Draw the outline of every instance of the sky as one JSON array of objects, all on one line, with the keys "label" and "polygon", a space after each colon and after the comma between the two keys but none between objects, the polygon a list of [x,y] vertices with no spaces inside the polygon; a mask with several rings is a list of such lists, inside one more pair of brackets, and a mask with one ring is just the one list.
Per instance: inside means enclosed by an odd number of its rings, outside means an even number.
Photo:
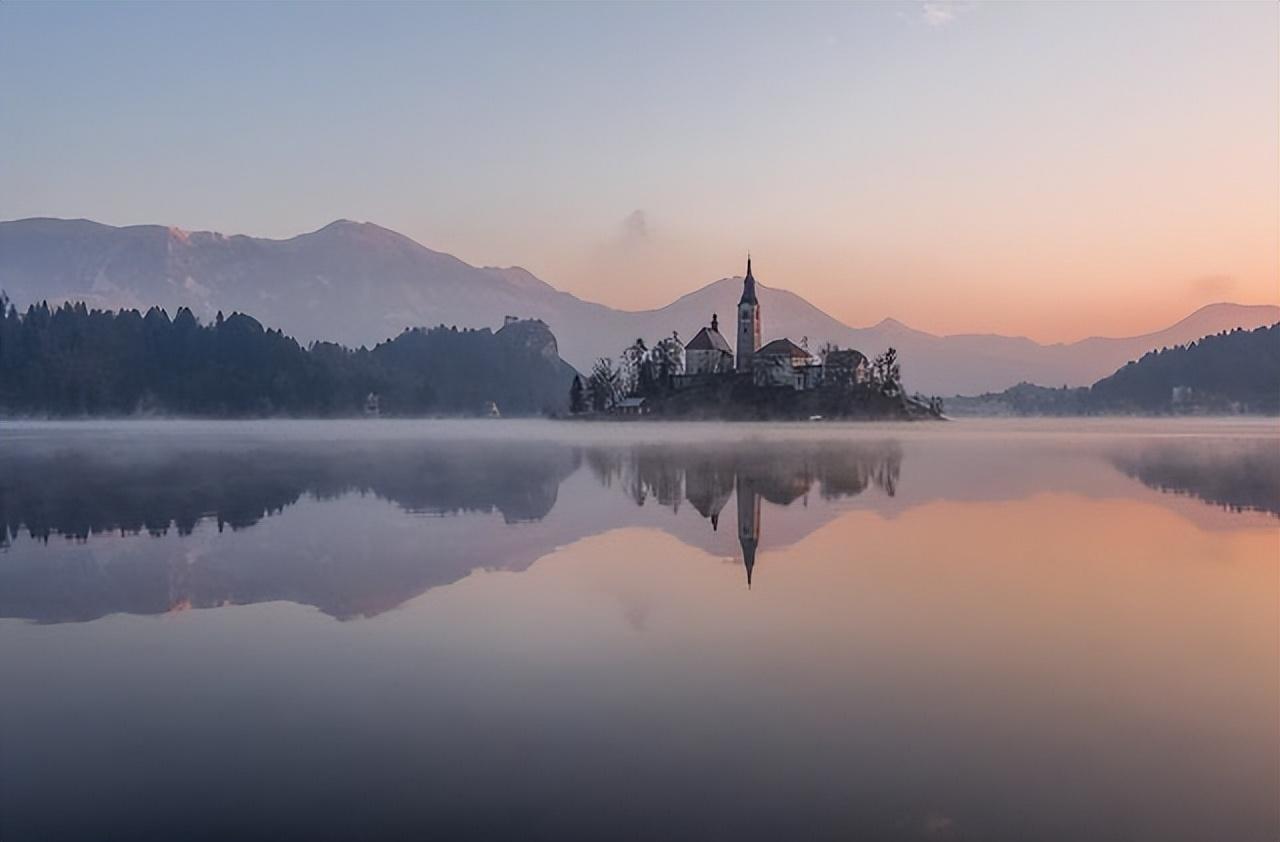
[{"label": "sky", "polygon": [[891,317],[934,333],[997,332],[1055,341],[1156,330],[1210,302],[1280,303],[1280,3],[441,4],[94,4],[0,2],[0,218],[82,217],[117,225],[148,223],[283,238],[344,218],[375,222],[477,265],[521,265],[561,289],[626,310],[660,306],[717,278],[741,273],[748,250],[761,283],[792,290],[854,327]]}]

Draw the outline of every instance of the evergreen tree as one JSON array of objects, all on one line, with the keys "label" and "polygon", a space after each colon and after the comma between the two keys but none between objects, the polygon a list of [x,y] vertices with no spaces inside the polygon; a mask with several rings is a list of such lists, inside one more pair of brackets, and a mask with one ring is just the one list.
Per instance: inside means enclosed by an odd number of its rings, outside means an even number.
[{"label": "evergreen tree", "polygon": [[43,301],[19,315],[7,298],[0,300],[0,414],[67,415],[124,415],[144,411],[208,416],[359,415],[370,392],[377,395],[384,413],[403,415],[429,413],[476,414],[492,400],[507,414],[525,414],[562,409],[573,370],[554,353],[554,338],[541,322],[517,322],[497,331],[411,330],[372,349],[351,350],[325,342],[304,349],[290,337],[238,312],[203,327],[188,308],[180,308],[172,321],[163,309],[107,311],[89,310],[83,303],[65,304],[52,311]]},{"label": "evergreen tree", "polygon": [[584,394],[584,389],[582,381],[579,375],[575,374],[570,389],[570,408],[569,410],[571,414],[580,414],[586,411],[587,407]]}]

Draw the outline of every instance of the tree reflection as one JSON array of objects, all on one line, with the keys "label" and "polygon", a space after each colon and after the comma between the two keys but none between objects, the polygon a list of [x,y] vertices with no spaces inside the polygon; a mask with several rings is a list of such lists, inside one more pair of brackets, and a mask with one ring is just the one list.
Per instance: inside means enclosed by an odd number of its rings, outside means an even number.
[{"label": "tree reflection", "polygon": [[36,453],[6,452],[0,456],[0,540],[10,540],[25,530],[31,537],[46,541],[54,534],[82,540],[101,532],[165,534],[171,529],[188,536],[202,519],[215,519],[218,528],[244,529],[298,502],[306,494],[318,499],[335,499],[350,493],[370,493],[398,504],[408,511],[444,515],[465,512],[500,512],[507,523],[542,519],[554,507],[561,482],[578,467],[578,452],[554,445],[423,448],[399,443],[365,447],[327,444],[194,451],[111,453],[77,450]]},{"label": "tree reflection", "polygon": [[1114,449],[1110,455],[1111,462],[1126,475],[1162,492],[1191,496],[1231,511],[1258,511],[1280,516],[1280,442],[1273,439],[1261,440],[1220,439],[1193,444],[1176,441],[1147,442]]},{"label": "tree reflection", "polygon": [[[206,607],[283,600],[314,606],[336,617],[371,616],[481,569],[522,570],[558,547],[622,525],[654,525],[652,510],[671,512],[663,528],[716,554],[720,521],[733,500],[737,544],[748,587],[757,583],[757,554],[770,545],[769,518],[782,518],[779,509],[879,492],[881,503],[898,492],[903,453],[897,441],[743,442],[582,447],[550,442],[266,442],[161,448],[101,440],[45,448],[0,448],[0,549],[0,615],[50,622],[93,619],[112,612],[159,613],[183,606]],[[1178,440],[1134,441],[1105,452],[1112,465],[1153,488],[1191,496],[1231,509],[1280,513],[1280,448],[1274,440],[1222,440],[1193,445]],[[254,544],[226,544],[218,532],[257,529],[264,520],[307,501],[331,501]],[[58,537],[93,545],[105,534],[170,536],[155,543],[103,544],[105,554],[42,551]],[[357,504],[358,494],[388,501],[408,513],[437,515],[449,521],[414,524]],[[796,517],[774,526],[774,546],[816,527],[823,515]],[[585,465],[585,475],[569,501],[560,500],[565,482]],[[591,500],[595,483],[609,491]],[[214,528],[194,536],[204,520]],[[700,534],[699,518],[711,527]]]},{"label": "tree reflection", "polygon": [[[410,512],[439,515],[500,514],[505,525],[541,521],[555,508],[562,483],[585,462],[592,477],[642,506],[651,501],[676,513],[684,500],[716,530],[728,500],[736,494],[740,544],[749,581],[761,539],[761,500],[785,507],[816,493],[827,499],[858,494],[873,484],[892,495],[902,455],[895,444],[578,447],[549,443],[282,443],[152,449],[136,443],[127,447],[107,441],[51,449],[8,449],[0,454],[0,546],[22,536],[43,545],[58,536],[84,544],[106,534],[189,537],[207,519],[219,532],[247,530],[306,499],[335,502],[353,495],[374,495]],[[406,546],[389,536],[370,539],[352,534],[364,528],[347,507],[333,510],[327,546],[316,546],[307,532],[275,534],[257,555],[189,549],[171,544],[108,561],[39,557],[34,548],[0,559],[0,614],[52,622],[93,619],[113,612],[161,613],[185,606],[207,607],[284,599],[314,606],[337,617],[369,616],[391,608],[428,589],[453,582],[484,566],[520,570],[558,545],[628,522],[624,510],[613,510],[608,522],[577,516],[573,507],[555,528],[516,534],[490,524],[451,531],[429,525],[412,533],[426,540]]]}]

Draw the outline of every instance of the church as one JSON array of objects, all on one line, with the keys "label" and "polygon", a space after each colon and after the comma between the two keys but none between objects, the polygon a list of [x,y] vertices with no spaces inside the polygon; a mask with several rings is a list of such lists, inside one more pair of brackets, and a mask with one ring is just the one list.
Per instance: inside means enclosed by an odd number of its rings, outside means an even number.
[{"label": "church", "polygon": [[778,338],[762,345],[763,314],[749,255],[741,293],[737,308],[736,345],[732,350],[719,329],[718,315],[713,314],[710,325],[701,329],[685,347],[685,372],[677,378],[677,388],[684,388],[705,382],[710,378],[725,376],[750,377],[753,384],[760,387],[790,388],[801,392],[824,385],[853,385],[868,382],[868,365],[865,356],[854,350],[831,351],[822,361],[788,338]]}]

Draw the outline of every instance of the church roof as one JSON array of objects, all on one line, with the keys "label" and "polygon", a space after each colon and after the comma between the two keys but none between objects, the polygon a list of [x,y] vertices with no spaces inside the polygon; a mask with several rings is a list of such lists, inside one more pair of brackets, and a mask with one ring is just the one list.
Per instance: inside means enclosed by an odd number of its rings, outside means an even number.
[{"label": "church roof", "polygon": [[808,352],[787,338],[772,340],[755,352],[755,356],[782,356],[808,358],[812,356]]},{"label": "church roof", "polygon": [[859,351],[855,349],[839,349],[828,352],[826,359],[829,364],[833,363],[841,365],[847,365],[851,367],[855,367],[862,362],[867,362],[867,358]]},{"label": "church roof", "polygon": [[718,331],[704,326],[685,347],[686,351],[699,350],[715,350],[727,353],[733,353],[725,338]]}]

